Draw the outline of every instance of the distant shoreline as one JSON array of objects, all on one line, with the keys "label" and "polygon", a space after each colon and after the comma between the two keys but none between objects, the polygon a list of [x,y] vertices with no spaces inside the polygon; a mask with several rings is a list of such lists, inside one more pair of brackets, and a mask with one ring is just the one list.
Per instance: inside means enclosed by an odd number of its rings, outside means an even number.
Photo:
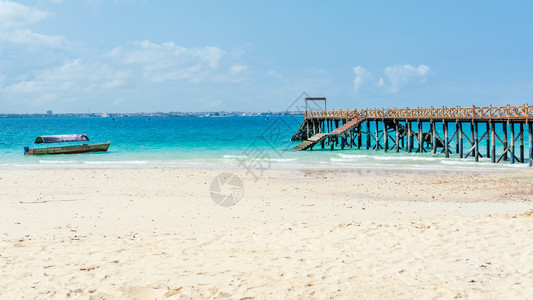
[{"label": "distant shoreline", "polygon": [[69,113],[47,114],[42,113],[24,114],[19,113],[5,114],[0,114],[0,118],[110,118],[133,117],[238,117],[261,116],[265,117],[274,116],[303,116],[305,112],[301,111],[266,112],[240,112],[232,111],[234,112],[217,111],[215,112],[156,112],[124,113]]}]

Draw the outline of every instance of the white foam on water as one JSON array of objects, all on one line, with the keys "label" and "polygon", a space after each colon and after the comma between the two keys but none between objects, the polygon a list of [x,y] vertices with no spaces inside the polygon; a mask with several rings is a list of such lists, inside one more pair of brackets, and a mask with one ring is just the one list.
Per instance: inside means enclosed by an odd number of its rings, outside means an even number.
[{"label": "white foam on water", "polygon": [[148,164],[149,162],[144,160],[140,160],[138,161],[84,161],[85,164],[92,165],[111,165],[109,164],[116,165],[135,165]]},{"label": "white foam on water", "polygon": [[297,158],[272,158],[268,159],[264,159],[267,161],[278,162],[289,162],[296,161],[299,159]]},{"label": "white foam on water", "polygon": [[66,161],[48,160],[39,160],[39,163],[44,164],[72,164],[81,163],[81,161]]},{"label": "white foam on water", "polygon": [[228,159],[245,159],[249,158],[248,156],[238,155],[223,155],[223,158]]}]

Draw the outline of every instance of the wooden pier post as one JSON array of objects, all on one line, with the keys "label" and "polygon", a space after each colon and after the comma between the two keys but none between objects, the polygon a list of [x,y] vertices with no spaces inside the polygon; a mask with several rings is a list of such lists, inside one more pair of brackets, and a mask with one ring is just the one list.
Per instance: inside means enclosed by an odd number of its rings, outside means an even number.
[{"label": "wooden pier post", "polygon": [[455,133],[456,141],[456,154],[460,153],[459,152],[459,124],[458,120],[455,121],[456,129],[455,127],[456,131]]},{"label": "wooden pier post", "polygon": [[368,150],[370,146],[370,121],[368,120],[366,121],[367,125],[367,129],[366,144],[366,149]]},{"label": "wooden pier post", "polygon": [[412,152],[412,139],[411,134],[412,136],[411,129],[411,122],[407,120],[406,119],[407,131],[407,152],[410,153]]},{"label": "wooden pier post", "polygon": [[526,123],[527,128],[528,126],[529,136],[529,166],[532,167],[533,165],[533,123]]},{"label": "wooden pier post", "polygon": [[491,147],[490,149],[491,142],[489,138],[490,126],[489,122],[486,122],[486,133],[484,134],[486,137],[486,148],[487,158],[490,158],[491,156]]},{"label": "wooden pier post", "polygon": [[375,120],[375,151],[379,150],[380,145],[379,142],[378,133],[379,135],[378,129],[378,125],[379,121],[377,120]]},{"label": "wooden pier post", "polygon": [[432,120],[430,123],[431,127],[432,143],[432,154],[435,155],[437,150],[437,142],[436,129],[436,125],[434,121]]},{"label": "wooden pier post", "polygon": [[474,158],[477,154],[475,148],[474,131],[474,121],[472,120],[470,125],[471,133],[470,138],[471,136],[471,144],[472,148],[471,149],[467,155],[468,156],[471,151],[474,155]]},{"label": "wooden pier post", "polygon": [[423,143],[422,125],[422,122],[419,120],[417,121],[418,125],[418,133],[419,147],[417,152],[422,153],[424,152]]},{"label": "wooden pier post", "polygon": [[462,125],[462,121],[456,121],[458,122],[458,126],[459,132],[458,131],[459,137],[459,157],[462,158],[463,158],[463,138]]},{"label": "wooden pier post", "polygon": [[474,132],[474,138],[473,136],[474,144],[474,157],[476,162],[480,161],[479,160],[479,149],[478,130],[478,122],[474,121],[473,120]]},{"label": "wooden pier post", "polygon": [[360,124],[356,127],[358,128],[357,144],[357,148],[360,149],[361,147],[362,139],[362,135],[361,130],[362,126]]},{"label": "wooden pier post", "polygon": [[444,139],[444,147],[445,157],[448,158],[449,158],[449,147],[448,130],[448,122],[444,120],[441,122],[443,123]]},{"label": "wooden pier post", "polygon": [[515,124],[514,122],[510,122],[511,143],[510,153],[511,159],[510,163],[513,164],[515,163],[515,134],[514,130]]},{"label": "wooden pier post", "polygon": [[523,123],[520,123],[520,162],[523,163],[525,162],[524,157],[524,136]]},{"label": "wooden pier post", "polygon": [[396,137],[395,142],[396,152],[399,152],[399,128],[397,120],[394,121],[395,125],[395,139]]},{"label": "wooden pier post", "polygon": [[384,128],[383,130],[384,144],[384,151],[387,152],[388,150],[388,134],[387,127],[386,123],[382,120]]},{"label": "wooden pier post", "polygon": [[491,161],[492,163],[496,163],[496,153],[495,132],[495,125],[496,125],[494,121],[492,121],[490,122],[491,138],[491,147],[492,145],[491,154]]},{"label": "wooden pier post", "polygon": [[506,161],[508,158],[507,152],[508,148],[507,128],[507,125],[509,121],[507,120],[502,123],[503,131],[503,136],[504,142],[503,140],[504,151],[504,155],[503,159]]}]

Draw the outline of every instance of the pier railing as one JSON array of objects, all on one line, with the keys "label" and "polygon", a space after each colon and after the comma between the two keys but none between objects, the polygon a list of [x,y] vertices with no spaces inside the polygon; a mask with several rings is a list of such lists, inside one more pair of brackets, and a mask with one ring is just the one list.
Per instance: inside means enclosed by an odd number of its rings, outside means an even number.
[{"label": "pier railing", "polygon": [[362,118],[381,119],[450,119],[454,120],[465,119],[472,119],[501,120],[510,119],[533,120],[533,106],[526,105],[520,106],[508,106],[468,107],[416,108],[413,109],[409,108],[399,109],[395,108],[389,109],[339,110],[305,111],[305,119],[352,119],[356,117]]}]

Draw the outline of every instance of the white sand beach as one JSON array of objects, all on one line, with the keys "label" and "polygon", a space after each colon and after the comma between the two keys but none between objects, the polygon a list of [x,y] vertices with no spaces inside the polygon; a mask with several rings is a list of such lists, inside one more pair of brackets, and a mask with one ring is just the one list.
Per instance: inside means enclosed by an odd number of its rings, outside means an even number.
[{"label": "white sand beach", "polygon": [[472,298],[476,299],[533,298],[533,172],[524,169],[504,172],[443,172],[344,170],[268,170],[256,181],[242,170],[233,171],[244,183],[244,196],[234,207],[220,207],[211,200],[209,189],[214,177],[229,170],[175,169],[116,169],[70,170],[53,169],[49,170],[0,170],[0,299],[36,298],[129,299],[265,299],[373,298],[377,299],[438,298]]}]

